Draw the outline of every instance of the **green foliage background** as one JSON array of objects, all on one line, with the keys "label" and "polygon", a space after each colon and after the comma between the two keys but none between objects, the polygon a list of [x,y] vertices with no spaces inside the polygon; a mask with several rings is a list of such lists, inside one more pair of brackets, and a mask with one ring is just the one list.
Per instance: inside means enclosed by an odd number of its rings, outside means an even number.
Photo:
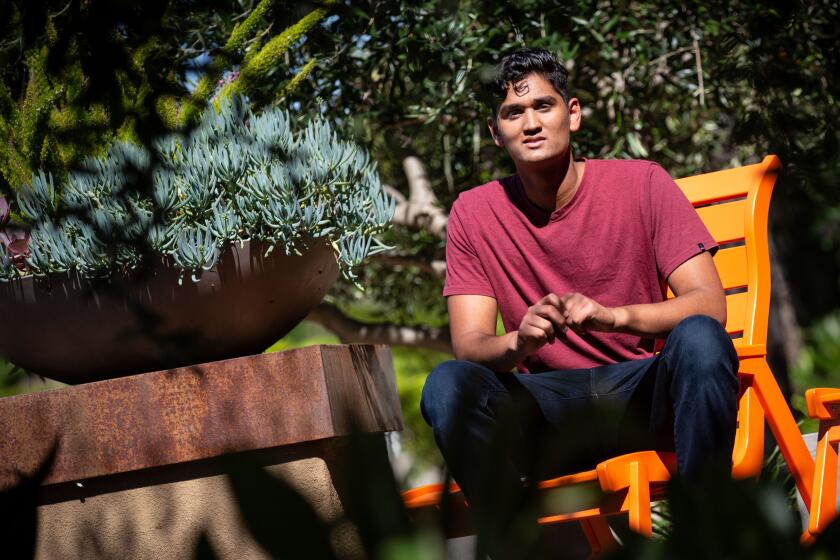
[{"label": "green foliage background", "polygon": [[[731,2],[723,4],[692,2],[491,2],[438,0],[421,2],[351,2],[338,8],[339,20],[316,31],[301,48],[301,53],[332,51],[329,60],[290,98],[305,108],[353,122],[357,134],[372,145],[385,181],[407,191],[400,163],[406,155],[416,155],[427,165],[436,195],[447,208],[459,192],[513,170],[503,151],[492,145],[484,123],[488,113],[481,101],[481,84],[504,53],[523,46],[546,47],[568,61],[572,94],[582,99],[584,124],[574,140],[579,157],[642,157],[659,161],[675,176],[684,176],[760,160],[767,152],[779,155],[785,166],[772,207],[772,229],[784,267],[795,288],[794,298],[803,323],[808,324],[840,304],[840,244],[840,192],[835,187],[840,171],[838,144],[838,7],[832,2]],[[372,265],[370,298],[389,305],[394,314],[401,308],[387,290],[407,271],[384,271]],[[441,257],[441,244],[418,233],[395,232],[395,240],[406,253],[422,258]],[[821,272],[814,275],[804,263],[820,262]],[[440,297],[427,304],[443,313]]]}]

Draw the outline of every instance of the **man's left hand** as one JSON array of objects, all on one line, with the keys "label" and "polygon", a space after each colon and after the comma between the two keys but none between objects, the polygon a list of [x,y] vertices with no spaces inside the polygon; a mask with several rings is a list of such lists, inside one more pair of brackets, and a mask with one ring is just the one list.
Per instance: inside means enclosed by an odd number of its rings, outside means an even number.
[{"label": "man's left hand", "polygon": [[578,334],[583,334],[588,331],[600,331],[607,332],[615,330],[616,318],[615,310],[603,306],[594,300],[582,294],[571,292],[561,296],[562,307],[561,311],[566,320],[566,326]]}]

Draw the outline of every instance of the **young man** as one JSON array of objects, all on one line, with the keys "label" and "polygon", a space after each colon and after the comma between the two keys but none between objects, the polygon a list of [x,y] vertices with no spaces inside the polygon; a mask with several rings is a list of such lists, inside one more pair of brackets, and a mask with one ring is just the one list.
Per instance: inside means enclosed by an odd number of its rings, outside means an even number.
[{"label": "young man", "polygon": [[[723,326],[726,320],[725,295],[711,257],[718,247],[681,191],[662,167],[647,161],[574,160],[569,136],[581,126],[581,103],[568,95],[566,69],[546,50],[523,50],[502,59],[493,91],[498,100],[488,126],[497,146],[504,148],[515,163],[517,174],[463,192],[452,207],[448,228],[446,285],[453,346],[457,358],[433,369],[423,390],[421,407],[453,476],[475,508],[490,507],[489,493],[499,480],[519,481],[593,467],[596,462],[620,452],[645,449],[675,450],[681,475],[698,478],[708,469],[730,469],[737,413],[737,355]],[[496,317],[500,310],[507,334],[496,336]],[[656,338],[666,340],[659,354],[654,354]],[[665,283],[677,296],[665,302]]]}]

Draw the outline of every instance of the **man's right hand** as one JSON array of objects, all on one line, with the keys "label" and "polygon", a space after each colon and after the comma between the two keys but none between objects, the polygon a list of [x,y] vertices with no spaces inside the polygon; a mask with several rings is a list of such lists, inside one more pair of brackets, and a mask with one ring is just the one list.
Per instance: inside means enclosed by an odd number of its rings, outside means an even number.
[{"label": "man's right hand", "polygon": [[531,355],[544,345],[549,343],[553,343],[557,337],[565,338],[566,322],[561,311],[563,307],[561,299],[553,292],[540,299],[537,303],[530,307],[522,319],[518,331],[516,344],[517,352],[525,356]]},{"label": "man's right hand", "polygon": [[533,354],[542,346],[564,336],[566,322],[561,311],[564,309],[561,298],[552,293],[544,297],[528,309],[521,321],[518,330],[511,330],[503,335],[496,335],[496,325],[498,306],[495,298],[479,295],[455,295],[447,297],[453,348],[456,358],[475,362],[486,366],[497,372],[508,372],[525,358]]}]

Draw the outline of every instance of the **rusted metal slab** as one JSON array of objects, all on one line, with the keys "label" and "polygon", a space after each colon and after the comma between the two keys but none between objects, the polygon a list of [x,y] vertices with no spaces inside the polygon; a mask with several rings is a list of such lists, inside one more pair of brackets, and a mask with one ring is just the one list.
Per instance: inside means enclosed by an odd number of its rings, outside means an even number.
[{"label": "rusted metal slab", "polygon": [[350,434],[352,426],[366,433],[401,430],[402,420],[390,352],[386,346],[352,345],[325,345],[245,357],[103,381],[46,392],[0,399],[0,489],[15,483],[19,473],[32,473],[56,441],[58,445],[54,466],[43,484],[58,484],[219,456],[226,453],[264,449]]}]

